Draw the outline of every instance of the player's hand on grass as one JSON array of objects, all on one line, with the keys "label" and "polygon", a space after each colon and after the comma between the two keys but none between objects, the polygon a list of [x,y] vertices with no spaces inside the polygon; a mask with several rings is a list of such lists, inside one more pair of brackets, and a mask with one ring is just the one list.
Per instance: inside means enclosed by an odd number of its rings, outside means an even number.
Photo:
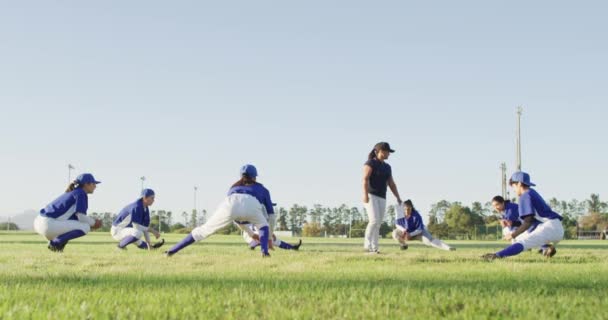
[{"label": "player's hand on grass", "polygon": [[505,240],[510,241],[514,239],[512,233],[510,233],[505,236]]},{"label": "player's hand on grass", "polygon": [[269,239],[268,242],[268,248],[272,250],[275,250],[274,245],[272,239]]},{"label": "player's hand on grass", "polygon": [[95,223],[92,227],[93,230],[101,228],[103,224],[102,222],[103,221],[99,219],[95,219]]}]

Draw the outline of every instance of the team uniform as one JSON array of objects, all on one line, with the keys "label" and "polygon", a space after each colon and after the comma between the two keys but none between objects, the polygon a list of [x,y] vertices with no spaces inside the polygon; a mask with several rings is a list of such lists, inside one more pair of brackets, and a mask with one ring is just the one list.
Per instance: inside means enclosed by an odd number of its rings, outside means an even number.
[{"label": "team uniform", "polygon": [[251,185],[234,187],[230,189],[227,196],[207,222],[201,226],[196,228],[183,240],[165,253],[169,256],[194,243],[205,239],[217,231],[229,225],[235,221],[240,224],[244,224],[249,223],[255,226],[259,231],[261,243],[261,250],[264,255],[269,255],[268,250],[269,226],[267,218],[269,213],[274,213],[269,191],[261,184],[257,183]]},{"label": "team uniform", "polygon": [[561,221],[563,220],[562,216],[552,210],[538,192],[531,188],[536,185],[530,182],[529,174],[521,172],[517,172],[512,176],[511,181],[520,182],[530,187],[530,188],[520,196],[518,209],[520,218],[522,221],[528,217],[532,216],[538,222],[533,224],[533,227],[526,232],[519,235],[516,239],[515,243],[503,250],[495,254],[498,258],[503,258],[516,255],[525,250],[531,249],[542,248],[547,245],[551,244],[555,245],[563,239],[564,235],[564,230]]},{"label": "team uniform", "polygon": [[[260,241],[255,239],[256,235],[259,239],[259,233],[256,227],[249,223],[241,224],[234,222],[235,225],[242,231],[242,235],[245,242],[249,245],[250,249],[254,249],[260,245]],[[277,246],[282,249],[289,250],[299,250],[301,243],[301,239],[299,245],[293,245],[279,239],[276,235],[272,234],[273,246]]]},{"label": "team uniform", "polygon": [[504,210],[501,215],[501,219],[508,222],[509,225],[505,226],[502,231],[504,237],[516,230],[520,225],[521,227],[521,222],[519,218],[519,214],[518,205],[509,201],[505,201],[504,206]]},{"label": "team uniform", "polygon": [[[96,220],[87,216],[88,204],[88,194],[81,188],[77,188],[72,191],[66,192],[57,198],[40,211],[39,215],[34,219],[34,230],[39,234],[49,240],[49,249],[56,251],[62,251],[69,240],[75,239],[83,236],[89,233]],[[83,174],[77,178],[80,184],[89,183],[101,183],[94,179],[92,175],[88,174]]]},{"label": "team uniform", "polygon": [[372,167],[372,172],[369,181],[369,186],[368,190],[369,194],[369,202],[364,204],[364,206],[368,215],[368,223],[365,234],[364,248],[372,252],[377,252],[379,249],[379,238],[380,228],[383,221],[386,210],[386,198],[389,180],[392,176],[392,169],[390,165],[385,162],[374,159],[366,161],[365,165]]},{"label": "team uniform", "polygon": [[119,242],[118,247],[122,249],[133,242],[139,249],[148,249],[150,244],[141,239],[145,234],[149,232],[150,222],[150,215],[149,208],[143,204],[143,198],[141,198],[136,201],[123,208],[113,222],[110,233],[111,233],[112,238]]},{"label": "team uniform", "polygon": [[405,217],[405,211],[402,206],[398,206],[395,223],[397,228],[393,232],[393,238],[402,245],[403,248],[408,248],[405,239],[401,238],[406,232],[412,237],[420,236],[422,240],[423,244],[439,249],[449,251],[454,249],[438,239],[433,238],[432,236],[425,227],[424,223],[420,214],[416,210],[412,210],[410,217]]}]

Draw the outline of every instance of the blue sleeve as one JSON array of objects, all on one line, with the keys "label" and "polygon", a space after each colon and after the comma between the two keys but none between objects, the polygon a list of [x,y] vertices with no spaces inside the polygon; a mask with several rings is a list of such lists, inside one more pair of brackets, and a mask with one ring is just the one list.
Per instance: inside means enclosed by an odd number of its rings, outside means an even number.
[{"label": "blue sleeve", "polygon": [[136,206],[132,209],[131,214],[131,221],[134,223],[144,226],[144,209],[139,207],[140,206]]},{"label": "blue sleeve", "polygon": [[519,200],[519,215],[522,219],[527,216],[534,215],[535,215],[535,211],[532,204],[532,200],[529,192],[522,195]]},{"label": "blue sleeve", "polygon": [[509,215],[508,216],[508,220],[513,221],[518,221],[519,217],[519,210],[518,206],[514,205],[512,206],[511,206]]},{"label": "blue sleeve", "polygon": [[265,193],[265,199],[264,204],[266,208],[268,214],[275,214],[273,205],[269,191],[265,188],[264,187]]},{"label": "blue sleeve", "polygon": [[81,189],[78,190],[78,191],[74,193],[76,208],[76,213],[79,213],[86,214],[88,209],[88,197],[86,193]]},{"label": "blue sleeve", "polygon": [[405,217],[397,219],[396,219],[395,223],[400,226],[404,228],[407,228],[407,221]]}]

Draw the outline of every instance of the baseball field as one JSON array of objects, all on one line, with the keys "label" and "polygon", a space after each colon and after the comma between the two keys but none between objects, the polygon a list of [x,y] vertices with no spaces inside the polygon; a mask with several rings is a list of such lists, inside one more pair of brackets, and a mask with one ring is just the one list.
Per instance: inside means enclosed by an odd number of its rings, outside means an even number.
[{"label": "baseball field", "polygon": [[[510,259],[484,263],[478,256],[505,246],[502,242],[446,241],[459,249],[454,252],[438,251],[414,242],[407,251],[402,251],[389,238],[381,242],[382,255],[364,254],[361,239],[305,239],[300,251],[274,250],[271,258],[261,259],[259,251],[250,251],[239,236],[216,236],[188,248],[171,258],[164,257],[161,252],[140,251],[132,246],[125,252],[118,251],[107,233],[94,233],[68,244],[64,253],[51,253],[40,236],[27,233],[0,233],[0,319],[89,319],[408,319],[412,318],[433,319],[603,319],[608,318],[608,241],[565,241],[560,244],[557,255],[551,261],[532,251]],[[164,235],[170,246],[184,235]]]}]

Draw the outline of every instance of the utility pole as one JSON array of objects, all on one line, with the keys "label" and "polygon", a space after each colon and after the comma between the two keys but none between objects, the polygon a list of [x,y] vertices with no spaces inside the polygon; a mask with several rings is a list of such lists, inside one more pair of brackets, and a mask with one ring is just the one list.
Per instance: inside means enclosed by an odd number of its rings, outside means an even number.
[{"label": "utility pole", "polygon": [[507,183],[507,168],[506,163],[502,162],[500,167],[501,171],[502,185],[502,196],[503,198],[508,200]]},{"label": "utility pole", "polygon": [[74,165],[68,164],[68,183],[69,185],[72,181],[71,180],[71,171],[75,169]]},{"label": "utility pole", "polygon": [[141,191],[145,190],[144,189],[144,183],[146,179],[145,175],[144,177],[143,175],[141,178],[140,176],[141,184]]},{"label": "utility pole", "polygon": [[516,150],[516,157],[517,171],[521,171],[522,169],[522,164],[521,143],[521,119],[523,111],[523,107],[519,106],[517,110],[517,119]]}]

